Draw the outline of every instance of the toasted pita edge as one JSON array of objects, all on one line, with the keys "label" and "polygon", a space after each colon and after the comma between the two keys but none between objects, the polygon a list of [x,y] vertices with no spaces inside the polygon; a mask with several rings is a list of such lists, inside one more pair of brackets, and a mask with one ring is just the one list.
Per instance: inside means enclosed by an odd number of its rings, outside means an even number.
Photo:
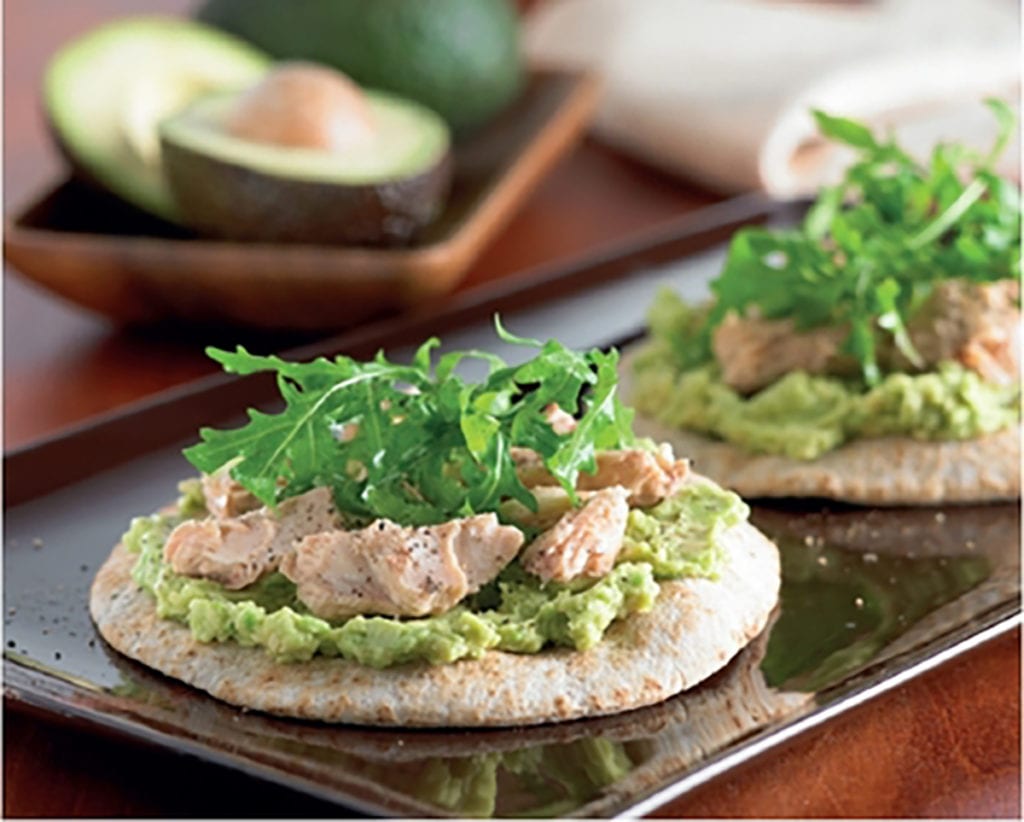
[{"label": "toasted pita edge", "polygon": [[742,523],[725,533],[726,556],[717,580],[694,578],[664,583],[653,611],[614,623],[601,643],[585,653],[560,648],[526,656],[491,650],[478,659],[437,666],[419,664],[376,670],[344,659],[317,657],[305,663],[277,663],[260,648],[246,648],[233,642],[202,644],[185,625],[157,617],[154,598],[130,580],[135,557],[119,544],[97,574],[91,590],[90,612],[102,636],[114,649],[150,667],[237,706],[297,718],[368,725],[458,727],[525,725],[612,714],[656,703],[697,684],[719,670],[763,629],[778,599],[780,580],[779,554],[774,544],[750,524]]},{"label": "toasted pita edge", "polygon": [[[748,498],[797,497],[825,498],[854,503],[888,506],[1007,501],[1021,497],[1021,425],[974,439],[936,442],[895,436],[854,440],[813,460],[799,460],[777,455],[757,455],[731,443],[714,440],[698,433],[677,429],[637,413],[633,424],[636,434],[672,444],[677,456],[690,458],[700,473]],[[619,382],[625,402],[631,401],[633,352],[623,358]]]}]

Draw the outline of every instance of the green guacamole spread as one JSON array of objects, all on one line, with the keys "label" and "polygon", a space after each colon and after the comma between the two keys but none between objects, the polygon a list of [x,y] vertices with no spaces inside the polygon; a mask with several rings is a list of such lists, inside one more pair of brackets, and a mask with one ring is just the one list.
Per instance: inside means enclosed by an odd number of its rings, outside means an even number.
[{"label": "green guacamole spread", "polygon": [[722,381],[717,364],[685,362],[681,349],[699,321],[699,312],[662,297],[650,317],[653,339],[639,354],[635,362],[634,406],[642,413],[673,427],[690,430],[730,442],[754,453],[777,454],[796,459],[812,460],[854,439],[895,435],[935,441],[969,439],[1001,430],[1020,421],[1020,385],[1002,386],[983,381],[978,374],[953,362],[943,363],[933,372],[917,375],[891,373],[870,389],[856,380],[792,372],[751,396],[741,395]]},{"label": "green guacamole spread", "polygon": [[260,646],[280,661],[304,661],[318,654],[343,657],[377,668],[417,661],[439,664],[477,657],[490,649],[532,654],[552,644],[585,651],[598,643],[611,623],[632,613],[651,610],[660,590],[656,580],[692,576],[715,576],[722,550],[719,537],[728,527],[745,519],[748,509],[736,495],[712,485],[690,484],[677,496],[647,510],[631,510],[624,547],[614,570],[600,580],[544,585],[514,562],[492,583],[444,615],[410,619],[360,615],[334,624],[309,613],[297,598],[294,584],[279,573],[270,573],[245,589],[231,592],[216,583],[176,575],[163,560],[163,546],[172,529],[185,518],[205,515],[197,481],[184,482],[177,513],[136,518],[122,540],[127,550],[139,554],[132,573],[135,582],[155,597],[158,616],[186,623],[200,642],[234,641],[244,646]]}]

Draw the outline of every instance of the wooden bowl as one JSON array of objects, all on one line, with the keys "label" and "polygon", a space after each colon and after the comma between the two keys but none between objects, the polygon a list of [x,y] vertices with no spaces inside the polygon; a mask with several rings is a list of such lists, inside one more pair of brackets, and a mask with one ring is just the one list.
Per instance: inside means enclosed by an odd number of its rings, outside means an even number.
[{"label": "wooden bowl", "polygon": [[20,273],[64,298],[123,324],[136,325],[170,320],[201,324],[226,323],[270,330],[332,330],[449,292],[457,285],[486,244],[504,226],[524,199],[553,165],[581,136],[597,101],[597,82],[585,73],[535,71],[520,98],[495,120],[454,148],[455,177],[452,194],[442,214],[409,247],[384,249],[346,246],[283,245],[205,240],[140,212],[78,180],[65,180],[6,223],[4,256]]}]

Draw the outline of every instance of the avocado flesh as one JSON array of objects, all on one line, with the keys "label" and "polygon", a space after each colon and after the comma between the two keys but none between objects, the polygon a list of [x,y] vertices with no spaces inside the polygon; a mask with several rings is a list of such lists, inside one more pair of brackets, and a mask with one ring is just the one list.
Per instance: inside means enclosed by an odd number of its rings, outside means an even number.
[{"label": "avocado flesh", "polygon": [[169,18],[147,17],[126,19],[103,26],[66,46],[50,61],[44,80],[44,106],[57,141],[81,176],[143,210],[170,221],[178,221],[174,202],[162,174],[158,123],[198,97],[216,90],[242,88],[258,80],[270,66],[269,58],[242,41],[199,23]]},{"label": "avocado flesh", "polygon": [[287,0],[209,0],[198,9],[197,19],[242,37],[278,59],[304,59],[332,66],[365,87],[389,91],[420,103],[441,114],[456,132],[465,132],[487,121],[517,95],[523,85],[523,69],[519,46],[518,14],[510,0]]},{"label": "avocado flesh", "polygon": [[366,92],[376,131],[373,139],[340,152],[275,146],[246,140],[227,134],[222,126],[237,97],[233,94],[213,95],[196,102],[161,125],[160,132],[165,173],[183,221],[201,233],[233,240],[321,243],[390,244],[405,242],[440,211],[450,186],[449,131],[441,118],[420,105],[379,92]]},{"label": "avocado flesh", "polygon": [[169,119],[160,128],[161,138],[182,148],[202,153],[209,157],[271,175],[298,180],[352,184],[379,183],[407,178],[435,165],[448,150],[449,141],[447,127],[435,114],[421,107],[388,95],[370,92],[367,97],[377,131],[375,138],[337,153],[314,149],[288,148],[244,140],[226,133],[223,124],[236,99],[234,94],[214,95],[196,102],[178,116]]}]

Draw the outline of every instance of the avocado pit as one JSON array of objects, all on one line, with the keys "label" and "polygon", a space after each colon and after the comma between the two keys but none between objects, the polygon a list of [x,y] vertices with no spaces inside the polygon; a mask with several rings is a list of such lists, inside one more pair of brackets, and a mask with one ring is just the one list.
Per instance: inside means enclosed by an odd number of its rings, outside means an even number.
[{"label": "avocado pit", "polygon": [[341,152],[374,139],[376,131],[370,107],[362,90],[341,73],[309,63],[286,63],[267,74],[265,78],[240,96],[224,123],[225,132],[239,139],[283,147],[300,148],[332,152]]}]

